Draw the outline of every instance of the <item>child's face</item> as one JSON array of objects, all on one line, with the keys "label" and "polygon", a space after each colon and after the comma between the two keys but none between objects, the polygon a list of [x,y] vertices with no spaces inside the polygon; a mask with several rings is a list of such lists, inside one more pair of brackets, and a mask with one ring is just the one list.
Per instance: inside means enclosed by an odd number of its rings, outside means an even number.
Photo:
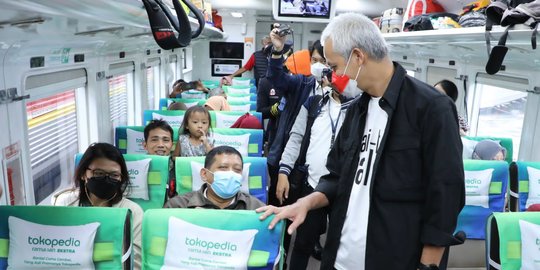
[{"label": "child's face", "polygon": [[187,128],[191,136],[198,138],[202,136],[207,134],[210,123],[209,124],[209,119],[207,114],[202,112],[193,112],[190,116],[188,123]]}]

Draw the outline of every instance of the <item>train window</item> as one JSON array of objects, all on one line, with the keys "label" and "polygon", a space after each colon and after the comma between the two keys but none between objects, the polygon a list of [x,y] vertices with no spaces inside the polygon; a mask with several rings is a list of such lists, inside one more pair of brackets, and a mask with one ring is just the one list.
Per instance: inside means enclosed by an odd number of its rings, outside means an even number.
[{"label": "train window", "polygon": [[146,72],[147,84],[147,95],[148,109],[152,110],[159,107],[160,87],[160,58],[156,58],[148,61],[147,65],[148,65]]},{"label": "train window", "polygon": [[46,199],[59,189],[68,187],[72,182],[74,167],[74,155],[79,152],[79,144],[81,140],[79,126],[86,122],[83,116],[78,114],[77,101],[84,103],[84,96],[86,80],[86,71],[81,69],[31,76],[25,82],[26,93],[31,93],[32,99],[26,103],[27,134],[34,198],[35,203],[49,203]]},{"label": "train window", "polygon": [[415,71],[411,70],[408,70],[407,68],[406,72],[409,76],[414,77],[415,77]]},{"label": "train window", "polygon": [[471,127],[472,134],[479,136],[488,136],[512,138],[513,144],[514,159],[518,159],[519,149],[527,99],[527,93],[522,91],[518,91],[492,85],[477,82],[475,90],[475,105],[476,109],[474,111],[478,114],[473,116],[473,122],[476,124]]},{"label": "train window", "polygon": [[113,132],[117,126],[128,126],[128,100],[127,96],[128,88],[128,81],[132,81],[132,74],[124,74],[122,75],[118,75],[108,80],[109,98],[109,103],[110,119],[112,123]]},{"label": "train window", "polygon": [[108,86],[109,108],[112,133],[112,138],[114,138],[115,127],[122,126],[133,125],[135,122],[135,101],[133,92],[134,86],[133,80],[134,80],[134,62],[125,62],[123,63],[111,64],[109,67],[109,75],[111,75],[108,80]]},{"label": "train window", "polygon": [[73,157],[78,151],[78,131],[76,105],[76,90],[74,89],[33,101],[27,103],[26,108],[30,159],[32,172],[35,202],[39,203],[50,195],[61,186],[67,186],[72,178],[74,170],[74,164]]}]

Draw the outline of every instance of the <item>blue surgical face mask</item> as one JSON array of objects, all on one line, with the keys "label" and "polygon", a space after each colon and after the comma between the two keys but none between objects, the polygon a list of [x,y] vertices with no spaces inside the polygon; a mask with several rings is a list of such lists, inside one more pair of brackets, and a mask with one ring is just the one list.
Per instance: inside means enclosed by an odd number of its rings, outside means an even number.
[{"label": "blue surgical face mask", "polygon": [[216,195],[223,199],[229,199],[235,196],[239,192],[242,182],[242,175],[233,171],[218,171],[214,172],[206,170],[214,175],[214,181],[210,186]]}]

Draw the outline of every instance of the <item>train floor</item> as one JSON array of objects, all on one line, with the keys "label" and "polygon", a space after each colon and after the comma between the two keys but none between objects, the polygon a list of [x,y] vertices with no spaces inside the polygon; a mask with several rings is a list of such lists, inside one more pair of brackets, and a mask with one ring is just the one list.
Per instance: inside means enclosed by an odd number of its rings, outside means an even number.
[{"label": "train floor", "polygon": [[[320,268],[320,261],[312,257],[311,256],[309,260],[308,267],[307,266],[306,270],[319,270]],[[290,255],[291,255],[295,240],[296,236],[295,232],[292,236],[291,243],[290,242],[289,252],[287,258],[287,265],[291,264],[290,263]],[[324,245],[326,238],[326,233],[320,236],[321,245],[325,246]]]},{"label": "train floor", "polygon": [[[320,261],[315,259],[312,257],[310,257],[307,269],[305,270],[319,270],[320,268]],[[487,268],[483,267],[450,267],[446,269],[449,270],[484,270]],[[289,265],[290,260],[290,256],[293,247],[296,234],[293,234],[291,241],[291,243],[289,249],[289,255],[287,261],[287,265]],[[320,240],[323,247],[326,239],[326,234],[322,234]]]}]

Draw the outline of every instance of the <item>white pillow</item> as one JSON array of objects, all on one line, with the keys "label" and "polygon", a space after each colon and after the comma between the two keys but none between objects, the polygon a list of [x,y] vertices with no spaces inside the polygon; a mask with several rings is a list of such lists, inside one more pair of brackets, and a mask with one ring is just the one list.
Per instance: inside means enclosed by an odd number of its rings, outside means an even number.
[{"label": "white pillow", "polygon": [[249,112],[252,104],[247,103],[248,104],[238,105],[230,105],[231,112],[232,111]]},{"label": "white pillow", "polygon": [[224,146],[223,145],[232,147],[239,151],[243,157],[247,157],[248,155],[249,139],[251,134],[250,133],[238,135],[227,135],[221,134],[214,132],[212,136],[214,140],[214,147],[220,146]]},{"label": "white pillow", "polygon": [[250,86],[250,80],[245,79],[241,79],[233,78],[232,83],[233,85],[238,86]]},{"label": "white pillow", "polygon": [[532,167],[530,167],[528,165],[527,169],[529,177],[529,187],[528,198],[526,202],[526,208],[533,204],[537,204],[540,203],[540,170]]},{"label": "white pillow", "polygon": [[206,99],[206,94],[203,92],[195,90],[189,90],[181,93],[181,98],[186,99]]},{"label": "white pillow", "polygon": [[527,270],[530,269],[540,269],[540,225],[539,225],[522,220],[519,220],[520,229],[521,235],[521,249],[522,253],[521,260],[521,269]]},{"label": "white pillow", "polygon": [[161,119],[165,121],[173,128],[177,128],[181,126],[184,116],[185,115],[179,115],[173,116],[163,115],[156,113],[152,113],[152,119],[155,120]]},{"label": "white pillow", "polygon": [[174,217],[170,217],[168,226],[169,230],[163,265],[161,270],[192,269],[247,269],[247,264],[255,236],[259,231],[254,229],[237,231],[214,229],[199,226]]},{"label": "white pillow", "polygon": [[197,101],[195,102],[189,102],[189,103],[187,102],[183,103],[187,106],[185,107],[188,108],[198,105],[200,103]]},{"label": "white pillow", "polygon": [[126,150],[127,154],[147,154],[147,152],[144,148],[143,144],[144,140],[144,132],[140,131],[133,130],[128,128],[127,130],[126,128],[127,138],[127,148]]},{"label": "white pillow", "polygon": [[151,160],[149,157],[148,159],[144,159],[135,161],[126,161],[126,165],[127,167],[130,180],[130,184],[128,189],[125,190],[129,192],[128,197],[138,199],[149,200],[148,189],[148,172]]},{"label": "white pillow", "polygon": [[477,143],[479,142],[477,141],[472,140],[462,137],[461,138],[463,146],[463,150],[462,157],[464,159],[472,159],[472,156]]},{"label": "white pillow", "polygon": [[243,115],[237,114],[239,115],[231,115],[225,114],[218,112],[215,113],[216,117],[216,128],[229,128]]},{"label": "white pillow", "polygon": [[[192,191],[194,191],[199,190],[204,182],[201,178],[200,176],[200,172],[203,167],[204,169],[204,164],[197,162],[193,161],[191,162],[192,178]],[[240,189],[243,192],[249,194],[249,172],[251,163],[244,163],[243,168],[242,177],[243,177],[242,181],[242,185]]]},{"label": "white pillow", "polygon": [[250,95],[246,95],[246,96],[239,97],[227,96],[227,101],[230,102],[249,102],[251,98]]},{"label": "white pillow", "polygon": [[9,234],[9,243],[8,270],[47,269],[94,269],[93,256],[94,239],[100,223],[96,222],[83,225],[73,226],[60,226],[44,225],[31,222],[15,217],[11,216],[8,218]]},{"label": "white pillow", "polygon": [[465,171],[466,205],[476,206],[480,206],[485,208],[489,208],[489,192],[492,174],[495,169],[485,169],[487,170],[475,171]]},{"label": "white pillow", "polygon": [[249,87],[245,88],[235,88],[229,87],[228,90],[228,94],[234,94],[249,95],[250,93],[250,89]]}]

